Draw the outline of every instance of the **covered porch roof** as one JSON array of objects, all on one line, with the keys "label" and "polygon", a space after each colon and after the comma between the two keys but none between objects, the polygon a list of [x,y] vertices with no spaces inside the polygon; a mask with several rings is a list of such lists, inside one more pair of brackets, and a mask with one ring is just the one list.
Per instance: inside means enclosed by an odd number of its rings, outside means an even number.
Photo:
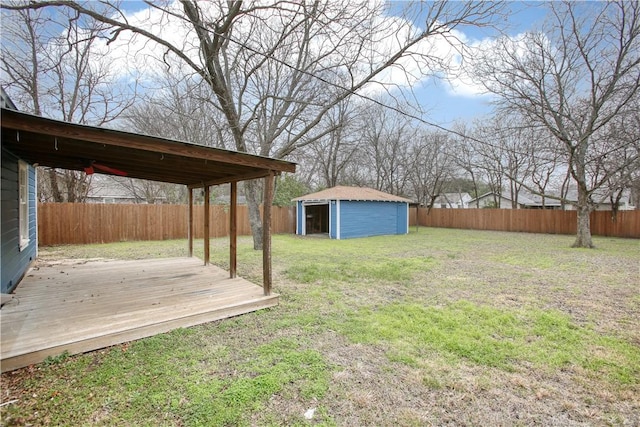
[{"label": "covered porch roof", "polygon": [[[125,172],[127,177],[180,184],[194,188],[265,177],[272,173],[295,172],[295,164],[290,162],[184,142],[116,130],[64,122],[2,108],[1,122],[3,147],[31,163],[43,166],[82,171],[92,163]],[[101,173],[114,174],[104,170],[95,170]]]}]

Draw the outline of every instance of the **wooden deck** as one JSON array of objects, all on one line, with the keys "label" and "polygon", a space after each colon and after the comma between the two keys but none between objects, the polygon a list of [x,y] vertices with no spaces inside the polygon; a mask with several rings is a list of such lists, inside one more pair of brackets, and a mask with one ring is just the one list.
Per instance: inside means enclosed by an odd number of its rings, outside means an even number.
[{"label": "wooden deck", "polygon": [[205,266],[198,258],[172,258],[164,259],[125,261],[93,261],[81,263],[36,266],[16,289],[13,299],[4,305],[0,311],[1,333],[1,368],[3,372],[43,361],[46,357],[60,354],[65,351],[75,354],[93,350],[164,332],[181,327],[186,327],[234,316],[277,305],[278,295],[264,296],[263,288],[240,278],[230,279],[228,272],[214,266]]}]

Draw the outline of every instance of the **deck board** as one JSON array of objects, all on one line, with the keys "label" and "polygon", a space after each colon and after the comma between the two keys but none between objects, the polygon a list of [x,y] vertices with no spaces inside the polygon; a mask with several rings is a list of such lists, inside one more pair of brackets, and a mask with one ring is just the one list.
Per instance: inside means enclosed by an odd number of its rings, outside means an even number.
[{"label": "deck board", "polygon": [[47,357],[67,351],[71,354],[81,353],[183,327],[187,327],[274,306],[278,303],[278,295],[263,296],[263,288],[240,278],[230,279],[227,272],[214,266],[205,266],[198,258],[170,258],[166,259],[125,261],[95,261],[71,264],[37,265],[25,278],[15,291],[13,299],[0,310],[1,342],[0,355],[2,372],[42,361]]}]

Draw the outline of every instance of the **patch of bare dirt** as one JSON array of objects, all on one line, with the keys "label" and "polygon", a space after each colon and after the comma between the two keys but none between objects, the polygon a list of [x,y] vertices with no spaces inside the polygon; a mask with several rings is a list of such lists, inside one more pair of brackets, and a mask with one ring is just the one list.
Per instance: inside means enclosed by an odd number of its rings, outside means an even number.
[{"label": "patch of bare dirt", "polygon": [[593,390],[593,384],[576,382],[573,372],[550,373],[540,372],[533,368],[524,366],[515,373],[464,364],[451,366],[448,362],[435,358],[424,366],[414,367],[389,362],[384,348],[377,346],[352,344],[331,332],[317,338],[315,346],[335,367],[329,394],[320,402],[334,418],[338,425],[360,426],[401,425],[443,425],[460,426],[493,425],[497,426],[528,425],[580,426],[587,425],[639,425],[640,398],[632,393],[615,394],[605,390]]}]

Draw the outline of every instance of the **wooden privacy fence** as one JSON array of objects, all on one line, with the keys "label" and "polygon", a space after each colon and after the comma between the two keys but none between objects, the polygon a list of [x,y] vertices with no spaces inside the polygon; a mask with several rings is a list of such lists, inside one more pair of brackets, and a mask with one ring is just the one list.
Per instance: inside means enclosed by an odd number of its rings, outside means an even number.
[{"label": "wooden privacy fence", "polygon": [[[435,208],[428,212],[426,208],[419,208],[417,214],[420,226],[468,229],[558,234],[575,234],[577,229],[577,211],[513,209],[443,209]],[[612,211],[595,211],[591,213],[591,231],[593,235],[617,237],[640,238],[640,210],[633,211],[619,211],[615,223],[612,219]],[[410,223],[415,226],[416,214],[415,207],[410,214]]]},{"label": "wooden privacy fence", "polygon": [[[184,205],[97,204],[67,203],[43,203],[38,205],[38,239],[40,245],[101,243],[125,241],[181,239],[187,238],[188,226],[188,207]],[[272,233],[295,233],[295,207],[274,207],[272,209]],[[223,237],[229,235],[229,206],[213,205],[210,208],[210,237]],[[238,206],[237,219],[238,235],[251,235],[247,206]],[[194,206],[194,238],[203,238],[203,224],[204,206]]]},{"label": "wooden privacy fence", "polygon": [[[38,223],[39,245],[102,243],[123,241],[181,239],[187,238],[187,222],[188,210],[186,205],[91,204],[46,203],[38,205]],[[415,226],[417,217],[420,226],[556,234],[575,234],[577,225],[576,211],[487,209],[432,209],[428,215],[426,208],[411,208],[410,213],[410,225]],[[620,237],[640,238],[640,211],[619,211],[616,222],[612,221],[611,211],[596,211],[591,214],[591,230],[593,235]],[[272,233],[295,233],[295,207],[272,207]],[[211,237],[223,237],[229,234],[229,221],[228,206],[211,205],[210,229]],[[251,235],[247,206],[241,205],[238,209],[238,235]],[[203,238],[203,218],[204,210],[202,206],[194,206],[194,238]]]}]

